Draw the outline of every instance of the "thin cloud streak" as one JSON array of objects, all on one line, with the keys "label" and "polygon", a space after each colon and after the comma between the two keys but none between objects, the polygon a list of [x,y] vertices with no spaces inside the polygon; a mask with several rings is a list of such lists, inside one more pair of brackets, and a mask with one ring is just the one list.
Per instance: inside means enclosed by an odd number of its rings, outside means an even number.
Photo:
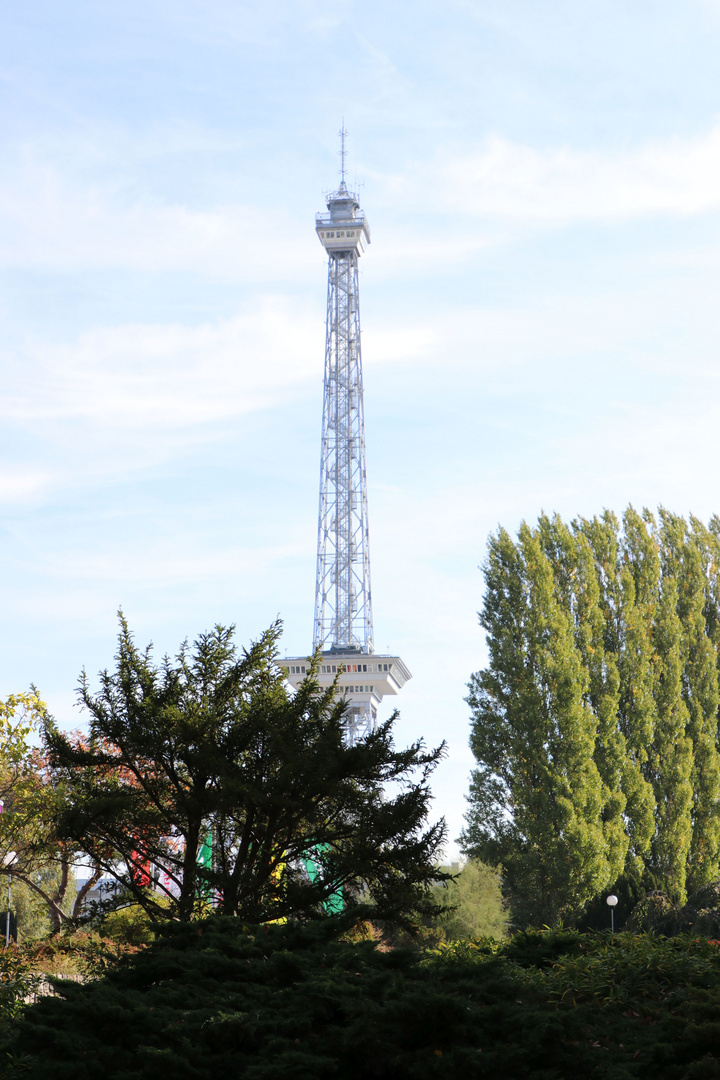
[{"label": "thin cloud streak", "polygon": [[[415,261],[412,248],[424,267],[437,269],[514,238],[515,234],[480,231],[476,222],[496,219],[523,227],[696,215],[720,210],[720,128],[719,124],[697,138],[656,141],[624,153],[576,150],[566,147],[536,149],[493,134],[473,151],[459,153],[445,146],[428,162],[414,162],[396,177],[367,172],[386,213],[423,212],[423,240],[398,234],[394,252],[392,238],[379,255],[378,265],[392,267],[400,259]],[[156,273],[183,270],[234,281],[299,280],[309,270],[318,270],[319,254],[308,240],[308,216],[298,217],[289,206],[269,209],[252,201],[194,209],[186,205],[133,195],[133,188],[72,175],[64,164],[38,157],[7,168],[0,189],[0,265],[69,273],[104,268]],[[449,215],[462,218],[443,233],[438,222]]]},{"label": "thin cloud streak", "polygon": [[317,252],[306,241],[306,223],[295,220],[285,207],[268,209],[252,203],[220,205],[201,210],[144,196],[139,198],[116,184],[77,178],[52,162],[32,161],[6,173],[0,187],[0,266],[71,274],[91,269],[118,269],[156,273],[186,269],[215,279],[291,281],[299,278],[317,263]]},{"label": "thin cloud streak", "polygon": [[82,333],[77,341],[66,345],[38,342],[28,347],[27,364],[14,366],[15,383],[0,399],[0,418],[25,424],[39,420],[81,420],[103,428],[136,427],[156,431],[213,423],[267,407],[277,394],[315,373],[322,323],[302,307],[285,299],[265,297],[254,310],[217,323],[190,327],[179,325],[129,325],[96,329]]},{"label": "thin cloud streak", "polygon": [[720,124],[700,136],[689,139],[676,138],[652,142],[630,152],[584,151],[567,147],[536,149],[493,134],[472,152],[457,153],[444,148],[430,163],[414,162],[404,174],[382,178],[382,188],[390,190],[392,201],[400,201],[416,210],[421,203],[445,214],[461,214],[470,219],[496,216],[526,223],[561,224],[586,221],[609,221],[665,215],[687,216],[720,210]]},{"label": "thin cloud streak", "polygon": [[[234,441],[235,421],[288,404],[298,392],[313,393],[319,403],[321,393],[323,320],[308,304],[278,296],[264,296],[255,307],[226,320],[189,327],[176,324],[136,325],[94,328],[68,344],[35,341],[22,356],[5,355],[6,391],[0,398],[0,422],[31,438],[39,431],[47,454],[43,468],[16,459],[8,443],[0,488],[0,503],[42,498],[44,492],[127,477],[180,458],[196,447]],[[375,318],[362,338],[369,394],[395,392],[390,387],[411,366],[416,392],[432,395],[434,424],[454,404],[447,381],[437,384],[438,363],[463,384],[465,404],[476,401],[478,414],[507,401],[543,400],[552,388],[546,407],[578,436],[573,420],[580,401],[605,423],[617,400],[630,396],[638,417],[649,391],[659,403],[674,400],[698,379],[714,384],[718,377],[713,368],[716,317],[697,299],[692,282],[666,296],[643,289],[635,293],[556,296],[507,309],[447,307],[414,320]],[[674,344],[692,312],[695,338],[692,351],[684,351],[680,370]],[[601,370],[611,375],[599,400],[588,398]],[[543,429],[542,414],[534,410],[532,422],[524,420],[526,432]],[[652,345],[658,332],[668,342],[661,348]],[[632,345],[632,365],[620,362]]]}]

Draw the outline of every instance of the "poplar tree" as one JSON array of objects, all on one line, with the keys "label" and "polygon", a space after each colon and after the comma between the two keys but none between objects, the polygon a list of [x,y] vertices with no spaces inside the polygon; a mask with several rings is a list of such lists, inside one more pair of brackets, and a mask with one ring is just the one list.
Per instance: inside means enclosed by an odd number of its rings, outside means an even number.
[{"label": "poplar tree", "polygon": [[691,834],[687,871],[687,887],[690,894],[716,877],[720,848],[720,819],[717,803],[720,786],[720,763],[717,746],[718,674],[716,650],[708,634],[705,615],[707,582],[703,556],[706,546],[705,531],[698,519],[691,519],[689,530],[684,520],[661,511],[664,540],[663,547],[676,566],[679,593],[678,610],[683,632],[683,696],[688,713],[687,733],[692,743],[692,774],[690,778],[692,790]]},{"label": "poplar tree", "polygon": [[650,866],[657,880],[675,903],[682,903],[686,897],[687,860],[691,841],[691,809],[693,792],[690,782],[693,764],[692,743],[687,734],[689,716],[682,692],[681,624],[677,612],[677,584],[674,578],[665,578],[655,625],[655,655],[656,677],[654,694],[656,706],[655,738],[651,750],[650,767],[656,802],[656,828],[653,840]]},{"label": "poplar tree", "polygon": [[620,523],[613,513],[567,523],[542,515],[534,529],[523,523],[515,541],[503,529],[489,539],[485,572],[486,590],[480,620],[488,635],[488,666],[471,677],[468,701],[472,710],[471,746],[479,765],[472,777],[466,828],[460,840],[467,854],[501,866],[516,925],[576,920],[592,898],[624,877],[664,891],[676,902],[720,873],[720,757],[718,753],[718,654],[720,646],[720,520],[714,517],[708,527],[661,510],[657,516],[628,507]]},{"label": "poplar tree", "polygon": [[660,564],[657,543],[648,528],[655,523],[651,515],[641,516],[630,506],[623,517],[623,534],[616,549],[619,586],[622,599],[616,614],[616,633],[614,643],[620,678],[618,726],[625,738],[626,750],[622,786],[627,798],[626,821],[629,842],[627,870],[637,876],[643,875],[655,831],[655,795],[650,776],[649,760],[655,734],[656,709],[654,696],[653,649],[653,625],[660,584]]},{"label": "poplar tree", "polygon": [[618,603],[616,583],[610,571],[617,549],[615,520],[581,524],[575,535],[555,516],[554,529],[563,529],[565,550],[574,556],[574,597],[567,597],[575,612],[576,636],[583,664],[588,674],[587,702],[596,720],[596,728],[593,755],[602,784],[601,818],[607,864],[606,878],[613,879],[623,871],[629,845],[625,822],[627,799],[623,789],[623,777],[627,755],[625,738],[616,721],[619,702],[620,682],[614,646],[614,622],[611,611]]},{"label": "poplar tree", "polygon": [[572,916],[601,888],[607,877],[607,848],[601,820],[602,784],[593,756],[597,723],[585,698],[589,682],[575,640],[573,618],[555,594],[552,560],[544,553],[538,535],[525,526],[521,527],[517,549],[505,531],[491,542],[487,571],[488,591],[483,619],[495,661],[491,669],[473,676],[469,700],[477,718],[470,743],[482,768],[474,774],[471,800],[483,810],[470,823],[464,842],[483,861],[503,863],[506,884],[521,919],[553,922],[560,916]]}]

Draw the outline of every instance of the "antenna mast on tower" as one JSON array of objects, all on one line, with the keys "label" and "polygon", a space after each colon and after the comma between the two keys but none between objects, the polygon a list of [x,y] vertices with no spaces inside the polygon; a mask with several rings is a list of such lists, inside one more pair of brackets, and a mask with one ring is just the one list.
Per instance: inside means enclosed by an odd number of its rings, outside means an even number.
[{"label": "antenna mast on tower", "polygon": [[[346,183],[346,129],[341,128],[341,180],[339,188],[326,197],[327,212],[316,214],[316,232],[328,255],[328,278],[315,608],[313,648],[322,652],[320,681],[328,683],[338,676],[340,689],[349,702],[347,718],[349,741],[375,728],[378,706],[384,695],[397,693],[411,675],[399,657],[374,655],[369,545],[363,391],[358,280],[358,259],[370,242],[370,228],[356,194],[348,191]],[[293,685],[299,684],[306,671],[306,663],[287,659],[283,664]]]},{"label": "antenna mast on tower", "polygon": [[341,189],[345,189],[346,163],[346,150],[345,141],[347,133],[344,127],[344,121],[340,132],[341,142]]}]

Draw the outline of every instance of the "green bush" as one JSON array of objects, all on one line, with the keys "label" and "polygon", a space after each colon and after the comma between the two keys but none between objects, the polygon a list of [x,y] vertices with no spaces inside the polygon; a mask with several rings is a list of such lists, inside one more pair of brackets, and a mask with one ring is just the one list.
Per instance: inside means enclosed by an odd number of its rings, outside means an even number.
[{"label": "green bush", "polygon": [[37,939],[20,945],[12,944],[7,948],[0,948],[0,1034],[7,1036],[25,1007],[25,999],[32,995],[42,981],[46,979],[78,978],[90,980],[100,978],[122,958],[138,951],[136,947],[100,937],[97,933],[79,932],[54,934],[44,939]]},{"label": "green bush", "polygon": [[24,1007],[24,999],[36,989],[41,978],[29,961],[16,946],[0,949],[0,1045],[12,1036],[15,1025]]},{"label": "green bush", "polygon": [[115,942],[133,945],[140,945],[149,944],[156,936],[156,923],[151,920],[147,912],[137,904],[132,904],[126,907],[120,908],[107,914],[102,921],[100,928],[103,936]]},{"label": "green bush", "polygon": [[79,976],[91,980],[102,976],[122,959],[136,954],[140,946],[106,937],[94,931],[80,930],[51,935],[13,948],[20,961],[37,974],[61,978]]},{"label": "green bush", "polygon": [[[445,940],[483,937],[504,938],[508,934],[509,918],[502,894],[500,875],[498,871],[475,859],[469,859],[455,878],[445,886],[436,886],[434,890],[436,900],[444,905],[445,909],[433,924]],[[443,867],[449,872],[451,867]]]},{"label": "green bush", "polygon": [[579,1076],[592,1080],[696,1080],[720,1075],[720,963],[717,946],[692,938],[659,939],[631,934],[525,933],[507,941],[463,941],[431,950],[405,948],[382,951],[371,941],[339,942],[334,919],[311,925],[248,927],[237,919],[215,917],[189,926],[165,925],[157,941],[120,962],[95,983],[59,985],[60,997],[40,1001],[21,1016],[5,1076],[38,1080],[156,1078],[159,1073],[174,1078],[242,1077],[246,1080],[333,1080],[468,1078],[472,1080],[555,1080]]}]

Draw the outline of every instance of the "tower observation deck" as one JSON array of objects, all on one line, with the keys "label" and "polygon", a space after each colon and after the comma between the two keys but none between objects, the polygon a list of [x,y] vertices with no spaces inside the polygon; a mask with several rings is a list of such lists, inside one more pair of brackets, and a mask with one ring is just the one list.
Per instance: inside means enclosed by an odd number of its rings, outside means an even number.
[{"label": "tower observation deck", "polygon": [[[396,694],[411,675],[399,657],[374,654],[370,567],[358,273],[358,260],[370,243],[370,227],[356,195],[347,188],[345,176],[345,129],[341,133],[341,184],[326,199],[327,211],[316,214],[316,234],[328,254],[328,276],[316,585],[313,648],[322,652],[319,679],[325,685],[337,679],[339,690],[348,700],[347,726],[349,742],[375,728],[378,708],[383,696]],[[301,682],[309,665],[308,657],[283,660],[288,679],[295,687]]]}]

